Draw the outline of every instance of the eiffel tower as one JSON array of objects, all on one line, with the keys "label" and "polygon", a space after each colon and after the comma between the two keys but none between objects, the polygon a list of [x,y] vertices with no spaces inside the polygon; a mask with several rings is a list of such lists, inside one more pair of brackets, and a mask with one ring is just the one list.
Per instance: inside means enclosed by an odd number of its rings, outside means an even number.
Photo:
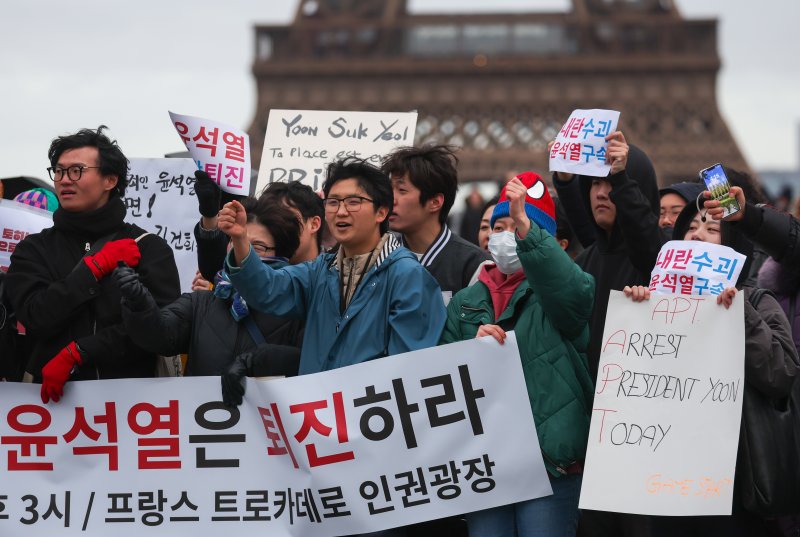
[{"label": "eiffel tower", "polygon": [[448,143],[461,147],[459,172],[461,181],[498,179],[509,170],[547,171],[547,142],[551,141],[574,108],[606,108],[621,111],[620,126],[629,141],[644,149],[654,162],[661,185],[696,178],[699,170],[717,162],[749,172],[749,168],[718,109],[715,80],[721,64],[717,49],[717,20],[684,20],[672,0],[574,0],[567,13],[410,14],[405,0],[301,0],[291,26],[256,26],[256,57],[253,67],[258,89],[257,111],[249,129],[255,168],[259,162],[270,108],[336,110],[419,111],[415,143]]}]

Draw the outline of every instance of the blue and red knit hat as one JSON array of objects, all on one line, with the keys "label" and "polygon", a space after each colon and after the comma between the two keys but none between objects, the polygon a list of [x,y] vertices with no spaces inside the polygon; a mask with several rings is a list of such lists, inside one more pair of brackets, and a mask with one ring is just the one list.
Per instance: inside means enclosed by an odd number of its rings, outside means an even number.
[{"label": "blue and red knit hat", "polygon": [[[546,185],[539,175],[532,172],[524,172],[516,176],[527,187],[527,193],[525,201],[525,210],[530,219],[553,236],[555,236],[557,226],[555,215],[555,206]],[[510,204],[504,187],[501,192],[498,204],[494,208],[490,223],[492,227],[498,218],[510,216],[509,209]]]}]

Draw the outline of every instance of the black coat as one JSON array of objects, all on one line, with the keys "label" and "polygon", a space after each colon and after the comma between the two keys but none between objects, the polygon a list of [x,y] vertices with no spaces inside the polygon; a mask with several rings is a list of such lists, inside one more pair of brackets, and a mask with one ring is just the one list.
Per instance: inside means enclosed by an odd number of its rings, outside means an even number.
[{"label": "black coat", "polygon": [[[627,285],[649,285],[651,271],[655,265],[660,248],[669,239],[662,234],[658,224],[659,208],[659,192],[654,169],[646,154],[631,144],[626,170],[608,177],[612,187],[609,197],[616,207],[616,220],[610,236],[594,222],[591,211],[589,193],[593,177],[578,176],[565,185],[554,182],[560,198],[563,190],[566,198],[572,188],[574,200],[575,190],[579,190],[584,212],[574,216],[576,221],[585,220],[587,213],[595,229],[595,241],[576,257],[576,263],[595,278],[595,297],[594,308],[590,322],[590,339],[587,354],[592,379],[596,378],[610,290],[621,290]],[[572,213],[568,213],[569,219],[573,220]]]},{"label": "black coat", "polygon": [[744,215],[741,221],[727,223],[732,229],[737,230],[747,237],[774,259],[790,270],[800,273],[800,222],[797,218],[769,207],[757,206],[747,202]]},{"label": "black coat", "polygon": [[[98,225],[83,232],[57,224],[39,233],[30,235],[20,242],[12,255],[7,281],[7,293],[21,323],[26,327],[28,336],[35,340],[27,368],[37,382],[41,380],[41,368],[72,340],[85,352],[83,365],[71,376],[74,380],[147,377],[153,377],[155,368],[155,355],[132,342],[121,323],[120,305],[121,295],[112,277],[103,278],[98,282],[82,258],[95,241],[106,238],[110,241],[125,238],[135,239],[147,232],[135,225],[124,223],[125,211],[118,200],[109,202]],[[179,296],[180,282],[172,251],[163,238],[150,234],[137,243],[142,256],[136,271],[158,304],[167,305]],[[113,218],[107,211],[114,208]]]},{"label": "black coat", "polygon": [[219,270],[222,270],[229,240],[227,236],[218,229],[208,230],[203,229],[198,222],[195,226],[194,233],[197,249],[198,268],[203,278],[212,283],[215,276]]},{"label": "black coat", "polygon": [[[122,306],[122,314],[125,325],[132,338],[153,352],[166,355],[189,353],[185,374],[189,376],[220,375],[239,353],[254,351],[256,346],[243,321],[236,322],[230,312],[231,300],[217,297],[210,291],[197,291],[184,294],[174,302],[160,309],[151,300],[148,307],[140,311],[133,311],[125,301]],[[275,359],[281,361],[294,360],[294,374],[299,364],[299,348],[302,341],[302,321],[277,317],[255,311],[251,308],[249,312],[265,339],[266,343],[294,347],[296,350],[275,348]]]}]

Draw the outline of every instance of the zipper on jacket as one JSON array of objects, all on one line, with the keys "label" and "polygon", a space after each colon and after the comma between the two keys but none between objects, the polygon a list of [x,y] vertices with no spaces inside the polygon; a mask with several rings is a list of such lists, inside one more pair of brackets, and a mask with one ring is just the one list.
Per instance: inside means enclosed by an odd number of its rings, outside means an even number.
[{"label": "zipper on jacket", "polygon": [[[100,380],[99,366],[95,362],[95,368],[97,379],[98,380]],[[96,318],[93,322],[93,334],[96,334]]]},{"label": "zipper on jacket", "polygon": [[85,252],[87,252],[88,253],[91,249],[90,244],[91,243],[87,242],[85,244]]},{"label": "zipper on jacket", "polygon": [[465,317],[465,314],[463,313],[464,309],[465,311],[481,313],[492,316],[493,318],[493,313],[492,313],[487,310],[483,308],[475,308],[463,305],[461,306],[462,314],[461,312],[461,317]]},{"label": "zipper on jacket", "polygon": [[559,474],[563,475],[567,475],[567,471],[561,466],[559,465],[548,456],[544,451],[545,450],[540,450],[545,460],[555,467],[555,469]]}]

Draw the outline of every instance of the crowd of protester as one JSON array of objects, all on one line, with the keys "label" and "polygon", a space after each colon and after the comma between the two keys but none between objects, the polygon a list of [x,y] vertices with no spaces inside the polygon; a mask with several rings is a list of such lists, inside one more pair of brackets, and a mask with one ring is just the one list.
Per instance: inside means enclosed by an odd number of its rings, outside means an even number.
[{"label": "crowd of protester", "polygon": [[[648,300],[650,276],[662,245],[669,240],[696,240],[729,246],[748,258],[738,282],[717,297],[720,309],[745,300],[745,381],[749,388],[774,398],[787,397],[797,386],[800,340],[800,221],[768,205],[756,182],[747,173],[726,169],[741,210],[727,220],[697,179],[659,189],[654,166],[644,151],[628,142],[621,131],[608,135],[608,177],[590,177],[557,172],[545,178],[530,170],[517,174],[486,204],[475,190],[469,197],[460,237],[447,223],[458,190],[457,151],[445,145],[400,148],[386,156],[379,167],[353,157],[331,163],[320,194],[303,184],[273,183],[255,199],[225,195],[205,173],[197,171],[198,222],[194,230],[199,267],[190,293],[181,294],[177,269],[169,246],[159,237],[125,221],[126,157],[101,127],[54,139],[48,152],[55,192],[30,191],[17,200],[53,211],[53,226],[20,242],[1,281],[3,307],[1,375],[7,380],[40,383],[42,402],[59,401],[70,381],[152,377],[158,355],[186,354],[184,375],[219,375],[225,404],[242,404],[246,376],[295,376],[330,370],[400,353],[483,336],[504,342],[508,331],[515,330],[543,459],[554,491],[551,496],[471,513],[458,518],[384,531],[381,535],[466,534],[473,536],[558,535],[798,535],[797,518],[766,519],[745,510],[735,494],[732,516],[663,518],[577,509],[601,345],[610,291],[622,291],[634,301]],[[755,303],[749,299],[757,288],[768,289]]]}]

